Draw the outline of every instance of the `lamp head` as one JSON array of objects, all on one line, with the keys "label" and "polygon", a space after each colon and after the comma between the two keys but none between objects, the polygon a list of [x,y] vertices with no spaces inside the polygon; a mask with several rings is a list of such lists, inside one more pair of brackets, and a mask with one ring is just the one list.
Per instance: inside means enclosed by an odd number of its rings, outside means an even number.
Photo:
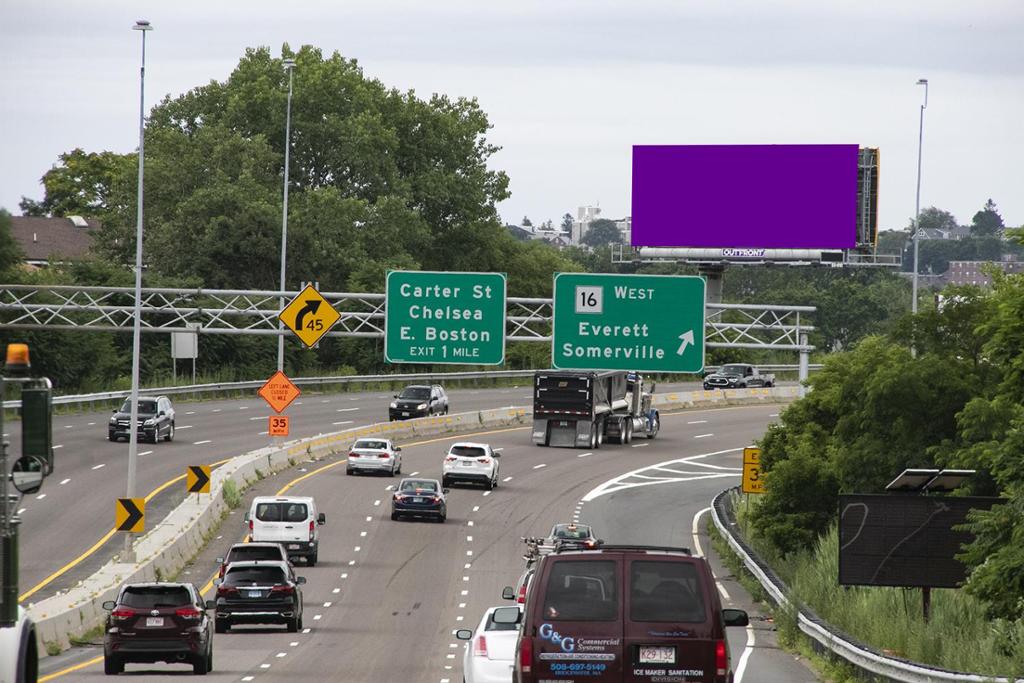
[{"label": "lamp head", "polygon": [[152,30],[153,28],[148,20],[141,19],[136,21],[135,26],[133,26],[133,30],[146,31]]},{"label": "lamp head", "polygon": [[919,85],[928,85],[928,80],[926,79],[919,79],[916,84]]}]

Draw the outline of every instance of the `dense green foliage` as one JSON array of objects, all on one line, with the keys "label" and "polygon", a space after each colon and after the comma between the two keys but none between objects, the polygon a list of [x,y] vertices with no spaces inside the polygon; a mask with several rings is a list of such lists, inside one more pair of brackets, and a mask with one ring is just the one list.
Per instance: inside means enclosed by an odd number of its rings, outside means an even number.
[{"label": "dense green foliage", "polygon": [[622,243],[622,236],[614,221],[607,219],[596,219],[590,223],[589,227],[585,235],[580,240],[582,244],[594,247],[610,244],[618,244]]},{"label": "dense green foliage", "polygon": [[783,412],[781,424],[770,429],[762,441],[766,494],[752,515],[752,525],[780,556],[810,550],[835,520],[839,492],[878,492],[897,474],[908,467],[953,467],[979,470],[963,488],[966,493],[1004,496],[1008,503],[971,516],[976,539],[961,556],[972,570],[966,589],[984,602],[991,616],[1014,620],[1024,619],[1024,397],[1024,276],[998,276],[991,291],[970,287],[948,288],[942,309],[931,308],[895,324],[888,335],[864,338],[852,350],[826,358],[824,369],[811,377],[812,392]]},{"label": "dense green foliage", "polygon": [[23,254],[20,247],[13,237],[11,231],[10,214],[6,211],[0,208],[0,276],[5,276],[9,279],[13,269],[23,258]]}]

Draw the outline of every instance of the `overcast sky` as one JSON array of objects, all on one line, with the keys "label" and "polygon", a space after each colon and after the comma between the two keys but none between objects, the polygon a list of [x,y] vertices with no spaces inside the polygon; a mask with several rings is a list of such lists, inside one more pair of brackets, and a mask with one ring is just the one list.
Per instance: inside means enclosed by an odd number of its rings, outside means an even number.
[{"label": "overcast sky", "polygon": [[68,150],[131,152],[137,145],[140,36],[130,29],[138,17],[150,20],[156,29],[147,36],[146,106],[229,75],[248,46],[312,46],[358,59],[367,74],[398,88],[478,98],[494,126],[489,139],[503,148],[490,162],[510,175],[512,196],[498,207],[505,221],[558,219],[578,206],[599,203],[606,218],[630,214],[631,144],[848,143],[881,148],[880,228],[904,228],[914,211],[919,106],[924,98],[916,79],[931,81],[925,118],[922,205],[948,209],[964,224],[991,196],[1008,225],[1024,225],[1024,3],[1019,0],[621,0],[396,0],[197,2],[2,0],[0,10],[0,206],[17,215],[20,197],[43,198],[39,178]]}]

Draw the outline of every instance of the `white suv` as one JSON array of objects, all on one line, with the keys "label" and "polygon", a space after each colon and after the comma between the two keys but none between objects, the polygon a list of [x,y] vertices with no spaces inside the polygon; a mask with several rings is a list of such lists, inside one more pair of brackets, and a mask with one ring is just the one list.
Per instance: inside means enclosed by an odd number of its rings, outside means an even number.
[{"label": "white suv", "polygon": [[493,451],[490,445],[481,443],[459,442],[451,445],[443,463],[443,470],[442,487],[447,488],[453,483],[482,483],[490,490],[497,487],[499,475],[499,454]]}]

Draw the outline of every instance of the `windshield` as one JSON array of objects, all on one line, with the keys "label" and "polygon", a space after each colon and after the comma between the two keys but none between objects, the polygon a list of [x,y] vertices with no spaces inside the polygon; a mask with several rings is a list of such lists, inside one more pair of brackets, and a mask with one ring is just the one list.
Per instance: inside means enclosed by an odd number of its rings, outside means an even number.
[{"label": "windshield", "polygon": [[285,583],[284,573],[280,568],[267,566],[268,567],[242,567],[230,569],[225,576],[224,583],[230,585],[275,585]]},{"label": "windshield", "polygon": [[732,375],[744,375],[747,366],[743,365],[724,365],[721,370],[721,374]]},{"label": "windshield", "polygon": [[428,399],[430,395],[430,389],[427,387],[408,387],[403,389],[398,398],[414,400]]},{"label": "windshield", "polygon": [[380,450],[388,450],[388,445],[386,441],[372,440],[358,440],[353,447],[355,449]]},{"label": "windshield", "polygon": [[590,527],[585,525],[578,525],[574,527],[567,525],[556,525],[553,530],[552,535],[554,538],[569,539],[586,539],[590,537],[591,533]]},{"label": "windshield", "polygon": [[164,607],[175,607],[191,604],[192,600],[188,589],[183,586],[149,586],[145,587],[127,587],[121,597],[120,603],[125,606],[142,609],[152,609]]},{"label": "windshield", "polygon": [[436,481],[432,480],[406,480],[401,485],[401,491],[408,491],[423,490],[428,491],[437,491],[438,486]]},{"label": "windshield", "polygon": [[[152,400],[140,400],[138,404],[138,412],[141,414],[155,414],[157,411],[157,402]],[[131,401],[126,399],[122,405],[119,412],[124,413],[130,413],[131,409]]]},{"label": "windshield", "polygon": [[253,546],[244,546],[233,548],[229,553],[227,561],[232,562],[260,560],[282,560],[282,553],[279,548]]},{"label": "windshield", "polygon": [[475,457],[486,456],[486,450],[481,447],[455,445],[450,448],[450,455],[458,456]]},{"label": "windshield", "polygon": [[262,522],[301,522],[306,520],[307,516],[307,506],[302,503],[271,502],[269,503],[260,503],[257,507],[255,515],[256,519]]}]

